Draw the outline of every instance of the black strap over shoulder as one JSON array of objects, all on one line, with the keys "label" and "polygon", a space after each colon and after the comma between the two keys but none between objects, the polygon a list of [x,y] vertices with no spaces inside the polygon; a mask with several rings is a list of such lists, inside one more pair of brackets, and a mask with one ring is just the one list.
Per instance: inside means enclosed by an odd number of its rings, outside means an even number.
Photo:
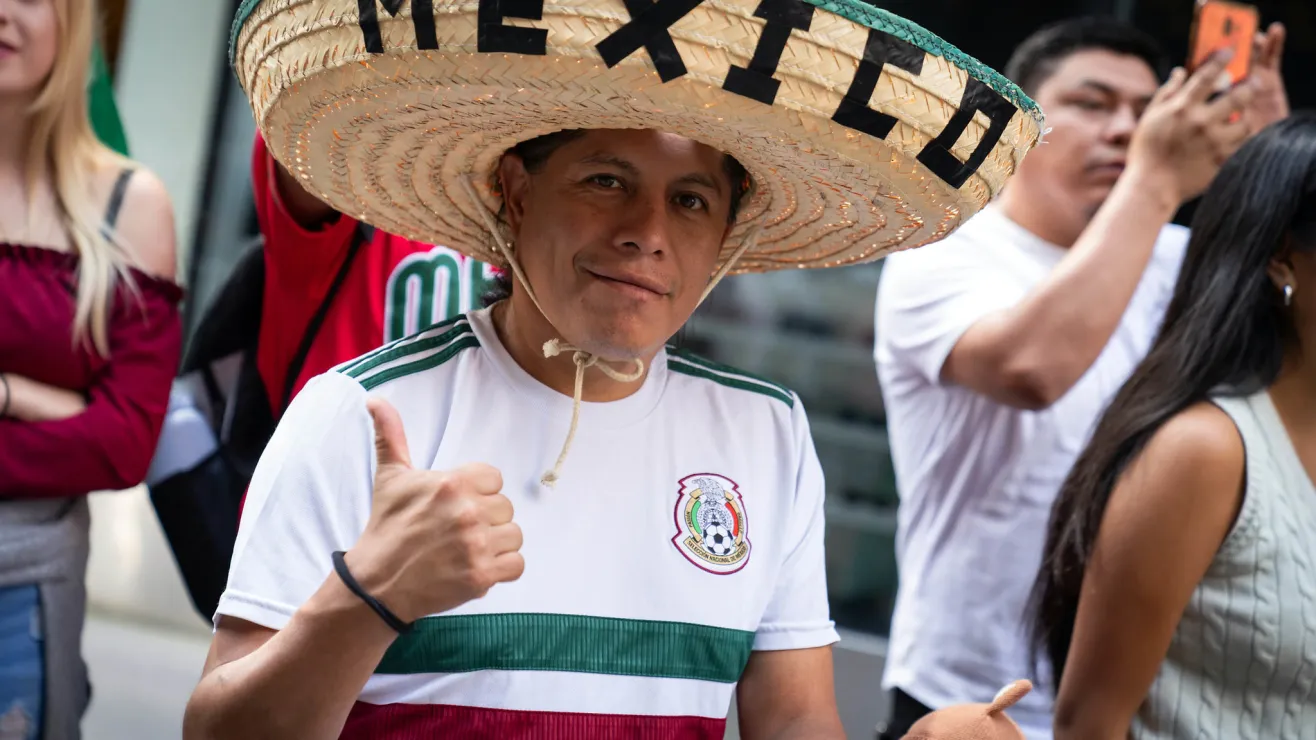
[{"label": "black strap over shoulder", "polygon": [[118,176],[113,187],[106,209],[104,220],[105,229],[111,230],[115,228],[122,206],[128,184],[135,172],[133,168],[125,168]]},{"label": "black strap over shoulder", "polygon": [[364,244],[368,244],[373,238],[374,228],[365,224],[359,224],[355,232],[347,253],[333,281],[307,327],[297,351],[289,365],[279,406],[280,412],[286,410],[291,400],[296,381],[301,372],[313,343],[318,334],[333,301],[351,269],[356,255]]}]

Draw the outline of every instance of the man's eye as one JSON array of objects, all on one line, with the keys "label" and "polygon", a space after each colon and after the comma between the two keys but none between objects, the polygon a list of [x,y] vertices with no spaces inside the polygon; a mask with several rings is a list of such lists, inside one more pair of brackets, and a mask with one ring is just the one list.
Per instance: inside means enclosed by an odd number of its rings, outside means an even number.
[{"label": "man's eye", "polygon": [[1074,106],[1080,109],[1090,111],[1097,111],[1105,109],[1106,105],[1102,102],[1091,100],[1077,100],[1072,102]]},{"label": "man's eye", "polygon": [[612,189],[622,187],[621,181],[616,177],[609,175],[595,175],[588,178],[589,181],[604,188]]},{"label": "man's eye", "polygon": [[687,193],[677,196],[677,202],[681,207],[693,210],[708,210],[707,202],[701,197],[696,195]]}]

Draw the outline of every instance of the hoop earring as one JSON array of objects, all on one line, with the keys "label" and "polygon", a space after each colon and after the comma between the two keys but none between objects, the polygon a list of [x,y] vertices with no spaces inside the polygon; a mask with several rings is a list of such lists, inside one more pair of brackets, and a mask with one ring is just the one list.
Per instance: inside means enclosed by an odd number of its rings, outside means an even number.
[{"label": "hoop earring", "polygon": [[1294,289],[1291,284],[1286,283],[1283,287],[1283,299],[1285,307],[1289,307],[1291,306]]}]

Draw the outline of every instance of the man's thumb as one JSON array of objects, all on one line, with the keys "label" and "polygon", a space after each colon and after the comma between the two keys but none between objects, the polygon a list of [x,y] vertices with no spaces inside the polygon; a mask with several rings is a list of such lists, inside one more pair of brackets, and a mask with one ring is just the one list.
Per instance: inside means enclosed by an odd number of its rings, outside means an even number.
[{"label": "man's thumb", "polygon": [[367,401],[367,408],[373,420],[375,433],[375,443],[378,467],[382,468],[389,465],[411,468],[411,462],[403,424],[399,413],[392,404],[382,398],[372,398]]}]

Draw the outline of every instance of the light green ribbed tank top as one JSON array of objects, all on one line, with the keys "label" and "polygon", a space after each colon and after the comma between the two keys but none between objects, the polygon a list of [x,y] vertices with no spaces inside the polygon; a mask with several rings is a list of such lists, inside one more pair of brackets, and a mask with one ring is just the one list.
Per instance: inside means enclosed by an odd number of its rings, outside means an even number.
[{"label": "light green ribbed tank top", "polygon": [[1244,442],[1246,458],[1245,494],[1238,520],[1194,594],[1177,629],[1165,661],[1132,727],[1134,740],[1316,740],[1316,494],[1267,392],[1244,397],[1215,396],[1212,400],[1234,420]]}]

